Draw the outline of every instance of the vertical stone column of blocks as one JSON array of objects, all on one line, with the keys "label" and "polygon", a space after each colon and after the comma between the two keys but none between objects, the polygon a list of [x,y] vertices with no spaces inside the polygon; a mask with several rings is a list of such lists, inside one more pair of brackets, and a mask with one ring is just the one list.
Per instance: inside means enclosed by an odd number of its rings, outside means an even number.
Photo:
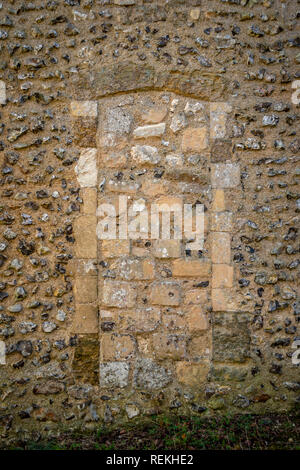
[{"label": "vertical stone column of blocks", "polygon": [[231,156],[230,141],[226,140],[228,115],[231,110],[231,106],[226,103],[210,103],[210,121],[211,127],[210,131],[211,143],[211,174],[212,198],[211,225],[211,248],[212,270],[212,305],[213,311],[226,311],[235,310],[233,297],[233,291],[234,271],[231,260],[231,242],[233,227],[233,213],[226,204],[228,192],[240,185],[240,171],[239,164],[231,162]]},{"label": "vertical stone column of blocks", "polygon": [[[162,387],[176,380],[186,387],[192,386],[198,388],[205,383],[208,372],[211,348],[211,331],[206,310],[208,303],[207,288],[211,274],[211,263],[206,254],[202,259],[199,253],[189,253],[186,239],[153,239],[150,234],[146,240],[142,236],[137,240],[99,240],[99,255],[101,274],[99,274],[101,351],[100,376],[100,386],[125,388],[133,377],[133,387],[149,389]],[[137,205],[150,209],[152,203],[174,207],[186,203],[195,204],[202,193],[206,194],[209,183],[207,157],[209,150],[209,108],[207,104],[170,93],[151,92],[105,98],[99,104],[99,125],[97,137],[100,176],[99,181],[98,205],[110,202],[116,206],[117,226],[124,215],[124,209],[118,206],[118,196],[126,197],[129,207],[135,200]]]},{"label": "vertical stone column of blocks", "polygon": [[76,166],[75,171],[80,188],[80,194],[83,202],[80,213],[74,223],[75,243],[75,280],[74,284],[75,312],[72,328],[73,333],[77,333],[78,341],[73,360],[73,370],[78,380],[98,384],[99,345],[98,332],[98,281],[97,258],[98,260],[96,231],[97,219],[96,215],[97,205],[97,152],[95,139],[97,122],[97,101],[78,101],[71,103],[71,116],[74,134],[74,141],[80,148],[80,156]]}]

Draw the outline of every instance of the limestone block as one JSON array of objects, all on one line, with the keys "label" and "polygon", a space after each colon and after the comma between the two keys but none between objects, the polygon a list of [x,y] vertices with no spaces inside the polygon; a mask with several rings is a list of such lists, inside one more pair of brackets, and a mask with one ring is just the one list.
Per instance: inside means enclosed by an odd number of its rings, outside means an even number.
[{"label": "limestone block", "polygon": [[152,250],[155,257],[160,258],[178,258],[181,256],[182,250],[181,246],[182,246],[181,240],[154,240],[153,243],[153,250]]},{"label": "limestone block", "polygon": [[6,104],[6,85],[4,81],[0,80],[0,104],[2,105]]},{"label": "limestone block", "polygon": [[79,160],[75,168],[75,172],[77,176],[77,179],[81,187],[95,187],[97,183],[97,148],[87,148],[81,151]]},{"label": "limestone block", "polygon": [[144,111],[142,115],[142,119],[145,123],[150,124],[155,124],[159,123],[166,117],[168,110],[169,109],[165,106],[155,106]]},{"label": "limestone block", "polygon": [[165,131],[165,127],[166,127],[165,123],[158,123],[160,124],[155,124],[143,126],[136,128],[133,132],[134,137],[136,138],[140,138],[157,137],[163,135]]},{"label": "limestone block", "polygon": [[125,331],[132,332],[145,332],[154,331],[159,325],[161,321],[161,316],[160,309],[155,307],[149,307],[145,308],[141,308],[135,309],[131,311],[122,311],[119,316],[120,328]]},{"label": "limestone block", "polygon": [[149,358],[141,358],[136,361],[135,366],[133,380],[134,388],[138,389],[147,390],[160,390],[167,386],[172,380],[172,376],[171,371],[161,366]]},{"label": "limestone block", "polygon": [[120,256],[129,255],[130,251],[130,240],[102,240],[101,245],[101,253],[103,257],[108,258],[112,258]]}]

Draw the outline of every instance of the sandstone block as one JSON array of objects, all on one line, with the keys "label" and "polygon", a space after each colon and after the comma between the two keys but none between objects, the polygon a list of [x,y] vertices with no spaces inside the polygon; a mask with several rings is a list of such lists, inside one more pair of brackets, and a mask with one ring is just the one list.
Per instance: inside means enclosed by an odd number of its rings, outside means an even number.
[{"label": "sandstone block", "polygon": [[183,277],[204,278],[209,278],[211,270],[211,265],[210,261],[204,260],[189,260],[179,259],[172,262],[172,272],[174,277]]},{"label": "sandstone block", "polygon": [[179,360],[184,358],[186,354],[186,340],[185,336],[173,334],[155,333],[152,337],[152,344],[155,355],[158,359],[166,359]]},{"label": "sandstone block", "polygon": [[186,292],[185,295],[184,303],[188,305],[198,304],[199,305],[203,307],[208,304],[208,293],[206,289],[200,288],[198,289],[192,289]]},{"label": "sandstone block", "polygon": [[152,304],[157,305],[166,305],[175,306],[180,304],[181,300],[181,287],[176,283],[169,281],[163,282],[156,282],[151,285],[150,294],[150,300]]},{"label": "sandstone block", "polygon": [[189,128],[185,129],[183,133],[182,144],[182,149],[184,152],[193,151],[201,151],[207,148],[208,144],[207,131],[207,127],[200,127],[198,128]]},{"label": "sandstone block", "polygon": [[211,350],[211,335],[209,334],[202,334],[201,336],[197,336],[192,338],[189,343],[188,346],[188,353],[190,357],[193,360],[205,359],[209,359],[210,358]]},{"label": "sandstone block", "polygon": [[74,286],[74,290],[76,302],[81,303],[91,303],[97,301],[97,278],[94,276],[77,276],[75,282]]},{"label": "sandstone block", "polygon": [[203,331],[207,330],[208,326],[208,321],[207,317],[203,312],[203,308],[198,306],[192,306],[187,310],[186,315],[187,324],[190,331],[194,332],[197,331]]},{"label": "sandstone block", "polygon": [[212,299],[212,305],[213,311],[234,312],[238,310],[237,302],[234,296],[232,289],[226,288],[221,289],[219,288],[213,288],[211,293]]},{"label": "sandstone block", "polygon": [[76,312],[73,321],[72,332],[77,334],[96,333],[98,332],[98,310],[96,304],[80,304],[76,303]]},{"label": "sandstone block", "polygon": [[96,188],[84,188],[81,190],[81,194],[83,201],[83,213],[87,215],[96,215],[97,205],[97,192]]},{"label": "sandstone block", "polygon": [[216,212],[220,212],[225,211],[225,194],[223,189],[215,189],[213,192],[213,199],[212,206],[212,210]]},{"label": "sandstone block", "polygon": [[233,276],[234,270],[232,266],[225,264],[213,264],[212,271],[212,288],[231,288],[233,285]]},{"label": "sandstone block", "polygon": [[85,215],[77,218],[74,223],[74,230],[76,241],[75,249],[75,253],[77,258],[97,258],[97,247],[96,226],[97,220],[96,216],[89,215]]},{"label": "sandstone block", "polygon": [[128,335],[112,334],[103,334],[101,338],[101,357],[103,362],[112,361],[118,361],[127,360],[133,357],[135,350],[135,341],[132,336]]},{"label": "sandstone block", "polygon": [[231,234],[224,232],[211,232],[211,255],[212,263],[227,264],[231,264]]}]

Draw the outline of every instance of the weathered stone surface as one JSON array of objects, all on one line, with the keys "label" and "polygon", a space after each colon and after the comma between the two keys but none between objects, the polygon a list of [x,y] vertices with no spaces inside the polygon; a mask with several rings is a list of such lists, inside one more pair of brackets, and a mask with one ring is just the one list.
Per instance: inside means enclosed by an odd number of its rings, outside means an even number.
[{"label": "weathered stone surface", "polygon": [[98,334],[86,334],[78,336],[77,343],[75,350],[72,366],[74,375],[79,382],[86,383],[93,385],[98,384],[99,380],[99,347]]},{"label": "weathered stone surface", "polygon": [[186,340],[185,336],[178,335],[172,334],[166,334],[156,333],[152,335],[152,340],[153,348],[155,355],[158,359],[169,359],[176,360],[183,359],[186,355]]},{"label": "weathered stone surface", "polygon": [[220,264],[231,264],[231,234],[224,232],[211,232],[211,245],[212,243],[211,254],[212,262]]},{"label": "weathered stone surface", "polygon": [[126,362],[111,362],[107,363],[100,363],[100,387],[117,388],[122,388],[128,385],[129,372],[130,368]]},{"label": "weathered stone surface", "polygon": [[150,299],[152,304],[157,305],[166,305],[175,306],[180,304],[181,298],[181,290],[180,285],[174,282],[168,281],[163,282],[156,282],[151,285],[151,290]]},{"label": "weathered stone surface", "polygon": [[76,311],[75,316],[73,322],[72,331],[79,334],[98,333],[98,310],[96,304],[79,304],[77,301],[76,307]]},{"label": "weathered stone surface", "polygon": [[203,387],[206,382],[208,373],[210,367],[208,362],[203,362],[196,364],[190,363],[186,361],[181,361],[176,364],[176,373],[178,381],[183,384],[192,388],[196,388]]},{"label": "weathered stone surface", "polygon": [[101,245],[101,253],[103,257],[112,258],[124,255],[129,255],[130,251],[130,240],[102,240]]},{"label": "weathered stone surface", "polygon": [[0,104],[4,105],[6,102],[6,86],[5,82],[1,80],[0,83]]},{"label": "weathered stone surface", "polygon": [[143,358],[136,360],[135,365],[133,383],[135,388],[145,390],[159,390],[167,386],[172,380],[172,375],[170,371],[156,363],[152,359],[148,358]]},{"label": "weathered stone surface", "polygon": [[97,220],[96,216],[86,215],[77,218],[74,224],[74,229],[76,240],[75,251],[77,258],[87,258],[91,259],[93,258],[97,258],[97,247],[96,226]]},{"label": "weathered stone surface", "polygon": [[74,287],[74,291],[77,303],[94,303],[97,299],[97,279],[93,276],[77,276]]},{"label": "weathered stone surface", "polygon": [[154,267],[154,263],[152,260],[148,259],[124,258],[117,261],[111,265],[111,268],[115,270],[117,274],[121,279],[128,280],[149,280],[154,279],[155,275]]},{"label": "weathered stone surface", "polygon": [[111,281],[105,280],[103,287],[103,303],[108,306],[121,308],[126,307],[134,307],[137,294],[136,290],[134,286],[127,282]]},{"label": "weathered stone surface", "polygon": [[213,264],[212,271],[212,288],[231,288],[233,285],[233,267],[229,265],[225,264]]},{"label": "weathered stone surface", "polygon": [[227,163],[225,164],[221,163],[212,164],[212,168],[211,179],[213,188],[234,188],[240,184],[240,168],[239,164],[233,163]]},{"label": "weathered stone surface", "polygon": [[135,352],[135,342],[132,336],[124,334],[120,335],[116,334],[106,334],[102,336],[101,343],[101,358],[103,362],[112,361],[126,360],[132,358]]},{"label": "weathered stone surface", "polygon": [[210,261],[206,260],[189,260],[179,259],[172,262],[172,268],[173,276],[178,277],[183,277],[204,278],[209,278],[211,271],[211,265]]},{"label": "weathered stone surface", "polygon": [[6,363],[6,347],[4,341],[0,341],[0,365],[5,365]]},{"label": "weathered stone surface", "polygon": [[135,309],[131,311],[122,311],[120,314],[120,321],[122,330],[130,332],[145,332],[154,331],[158,327],[161,322],[161,314],[159,309],[155,307],[146,307],[148,308]]},{"label": "weathered stone surface", "polygon": [[155,257],[160,258],[177,258],[181,256],[182,250],[182,244],[181,240],[155,240],[153,243],[153,253]]},{"label": "weathered stone surface", "polygon": [[155,124],[144,126],[139,127],[134,130],[133,134],[135,138],[140,138],[157,137],[163,135],[165,131],[165,123],[158,123],[160,124]]},{"label": "weathered stone surface", "polygon": [[75,167],[75,172],[77,176],[77,179],[81,187],[92,187],[96,186],[97,180],[97,149],[93,148],[88,148],[90,149],[85,149],[81,152],[80,157],[78,163]]},{"label": "weathered stone surface", "polygon": [[207,316],[205,315],[203,311],[203,307],[196,306],[192,306],[187,310],[186,315],[187,324],[190,331],[206,331],[209,325]]},{"label": "weathered stone surface", "polygon": [[168,110],[167,106],[159,105],[161,106],[156,106],[152,108],[144,110],[144,111],[141,117],[144,122],[148,124],[156,124],[161,122],[166,116],[168,112]]},{"label": "weathered stone surface", "polygon": [[152,147],[147,145],[141,146],[140,145],[132,147],[131,151],[131,155],[134,162],[141,165],[146,164],[155,165],[159,163],[161,159],[161,158],[156,147]]},{"label": "weathered stone surface", "polygon": [[213,332],[213,342],[214,346],[213,351],[213,360],[220,363],[229,362],[245,362],[250,354],[250,341],[249,320],[248,315],[236,313],[238,314],[214,313]]},{"label": "weathered stone surface", "polygon": [[71,113],[72,115],[78,117],[76,116],[93,117],[91,118],[97,117],[97,102],[95,101],[72,101],[71,104]]},{"label": "weathered stone surface", "polygon": [[196,152],[201,151],[207,148],[208,144],[207,129],[206,127],[200,127],[198,128],[188,128],[183,132],[182,145],[182,150],[185,152],[192,151]]}]

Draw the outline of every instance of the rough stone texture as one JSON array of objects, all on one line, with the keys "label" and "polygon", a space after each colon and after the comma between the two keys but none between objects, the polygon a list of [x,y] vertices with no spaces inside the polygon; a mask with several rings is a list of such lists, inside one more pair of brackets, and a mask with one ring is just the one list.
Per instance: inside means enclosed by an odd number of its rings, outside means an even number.
[{"label": "rough stone texture", "polygon": [[159,365],[152,360],[147,358],[142,358],[137,360],[135,364],[134,377],[134,387],[138,389],[149,390],[160,390],[170,383],[172,379],[171,372],[164,368]]},{"label": "rough stone texture", "polygon": [[90,149],[86,149],[81,152],[80,157],[78,163],[75,167],[75,173],[76,171],[78,181],[81,187],[92,187],[96,186],[97,178],[97,171],[96,160],[97,150],[92,148]]},{"label": "rough stone texture", "polygon": [[[61,428],[93,429],[103,421],[108,423],[159,412],[173,413],[172,402],[180,403],[178,414],[197,413],[194,403],[202,403],[207,415],[217,412],[240,412],[241,394],[247,410],[255,413],[291,409],[299,402],[298,365],[292,361],[299,332],[300,309],[297,287],[299,276],[299,249],[297,242],[299,227],[299,139],[296,134],[299,121],[297,51],[297,15],[294,2],[232,0],[152,2],[143,0],[97,1],[63,1],[53,2],[1,2],[0,117],[1,197],[0,282],[0,436],[10,445],[58,434]],[[121,195],[145,202],[146,207],[160,199],[205,206],[205,239],[202,250],[189,250],[189,235],[180,240],[156,240],[142,236],[134,240],[98,240],[96,208],[104,198],[111,200]],[[264,403],[255,400],[262,387],[270,398]],[[111,338],[126,340],[118,350]],[[93,278],[89,284],[79,282],[84,277]],[[138,140],[133,133],[143,128]],[[103,364],[102,350],[109,358]]]},{"label": "rough stone texture", "polygon": [[129,370],[129,365],[125,362],[111,362],[107,363],[100,363],[100,385],[104,387],[108,387],[113,388],[118,387],[122,388],[127,386],[128,382]]}]

